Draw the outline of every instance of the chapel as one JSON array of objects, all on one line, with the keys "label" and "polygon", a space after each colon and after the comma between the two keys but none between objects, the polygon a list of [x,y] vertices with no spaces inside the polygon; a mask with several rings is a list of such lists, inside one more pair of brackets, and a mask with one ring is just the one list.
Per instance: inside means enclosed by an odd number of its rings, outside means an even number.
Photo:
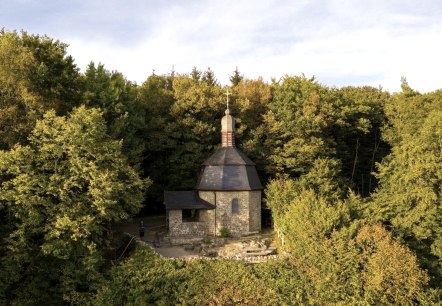
[{"label": "chapel", "polygon": [[194,190],[186,191],[164,191],[164,204],[166,208],[170,241],[180,241],[180,238],[201,238],[228,235],[237,237],[257,233],[261,230],[261,194],[263,188],[257,173],[255,165],[248,157],[235,146],[235,119],[230,113],[227,94],[227,108],[221,122],[221,148],[206,160],[202,165],[201,172]]}]

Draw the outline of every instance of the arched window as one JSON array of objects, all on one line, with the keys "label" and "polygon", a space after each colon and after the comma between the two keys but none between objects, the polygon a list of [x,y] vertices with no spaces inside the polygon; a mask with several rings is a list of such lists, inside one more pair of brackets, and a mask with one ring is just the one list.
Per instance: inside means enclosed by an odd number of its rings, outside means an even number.
[{"label": "arched window", "polygon": [[232,214],[238,214],[239,212],[239,200],[237,198],[233,198],[231,204],[231,208]]}]

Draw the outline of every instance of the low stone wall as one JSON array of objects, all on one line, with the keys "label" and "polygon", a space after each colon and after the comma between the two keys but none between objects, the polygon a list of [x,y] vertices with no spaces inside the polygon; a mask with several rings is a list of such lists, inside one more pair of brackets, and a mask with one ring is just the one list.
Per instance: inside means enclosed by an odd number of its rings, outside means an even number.
[{"label": "low stone wall", "polygon": [[177,237],[169,236],[169,240],[171,245],[182,245],[199,243],[205,238],[203,237],[181,237],[183,236]]},{"label": "low stone wall", "polygon": [[287,256],[275,255],[268,255],[264,256],[251,256],[245,257],[241,256],[223,257],[215,257],[197,256],[190,258],[182,258],[185,260],[235,260],[242,261],[248,263],[259,263],[268,261],[273,260],[277,260],[285,257]]},{"label": "low stone wall", "polygon": [[[207,256],[199,255],[176,258],[174,259],[188,260],[236,260],[241,261],[252,264],[264,262],[272,260],[278,260],[288,256],[287,252],[282,254],[259,255],[249,256],[243,254],[239,254],[230,256]],[[207,237],[178,237],[174,238],[170,237],[168,238],[172,241],[173,239],[175,245],[199,245],[203,239],[207,239]],[[148,247],[156,253],[160,258],[165,258],[172,259],[174,258],[166,257],[157,252],[156,248],[149,243],[141,240],[136,236],[126,233],[129,236],[135,238],[136,242]],[[228,241],[233,240],[226,238],[214,237],[212,244],[215,245],[222,245]]]}]

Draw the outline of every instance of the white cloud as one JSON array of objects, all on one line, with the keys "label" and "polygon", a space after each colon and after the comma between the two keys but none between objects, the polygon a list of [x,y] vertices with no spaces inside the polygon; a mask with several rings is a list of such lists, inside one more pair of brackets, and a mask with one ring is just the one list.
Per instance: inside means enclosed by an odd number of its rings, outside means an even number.
[{"label": "white cloud", "polygon": [[[228,78],[236,66],[248,77],[278,78],[286,74],[297,74],[316,75],[319,81],[329,86],[360,85],[382,86],[391,91],[398,91],[400,87],[400,77],[405,75],[412,87],[424,92],[442,88],[442,63],[439,59],[442,48],[442,23],[439,17],[442,12],[442,5],[435,1],[286,1],[202,1],[162,1],[130,2],[114,1],[104,3],[92,0],[90,5],[69,2],[70,12],[60,9],[52,15],[48,14],[38,18],[47,22],[38,25],[37,33],[48,34],[55,33],[57,38],[70,44],[69,51],[83,70],[91,60],[104,63],[107,69],[121,71],[127,78],[142,83],[155,68],[156,73],[168,73],[174,65],[176,72],[189,72],[194,65],[203,70],[210,66],[222,84],[228,84]],[[23,19],[15,23],[23,23],[22,27],[33,33],[35,24]]]}]

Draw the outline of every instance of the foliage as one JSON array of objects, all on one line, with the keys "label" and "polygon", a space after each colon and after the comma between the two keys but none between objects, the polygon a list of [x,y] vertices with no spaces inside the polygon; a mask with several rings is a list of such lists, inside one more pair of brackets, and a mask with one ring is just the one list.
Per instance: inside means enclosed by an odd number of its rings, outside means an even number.
[{"label": "foliage", "polygon": [[[441,90],[423,95],[413,91],[413,89],[405,89],[407,91],[394,95],[385,106],[385,112],[388,119],[388,124],[385,125],[382,137],[393,146],[398,145],[402,142],[412,138],[413,136],[419,129],[430,112],[437,110],[442,110],[442,94]],[[413,94],[409,94],[409,90],[413,92]]]},{"label": "foliage", "polygon": [[[19,304],[27,298],[36,301],[50,300],[44,295],[40,295],[40,291],[50,287],[49,294],[55,299],[64,299],[74,303],[84,302],[100,276],[99,269],[102,264],[101,249],[109,242],[109,223],[125,219],[139,211],[147,181],[143,182],[121,154],[121,142],[111,140],[106,131],[106,126],[101,113],[97,110],[80,107],[72,112],[69,117],[57,117],[54,111],[47,112],[43,119],[38,121],[29,138],[29,144],[25,146],[17,145],[10,151],[0,151],[0,175],[3,179],[0,185],[0,202],[15,224],[2,243],[5,251],[2,255],[1,296],[9,300],[14,300]],[[57,284],[56,288],[51,288],[53,284]]]},{"label": "foliage", "polygon": [[391,154],[379,166],[380,188],[374,196],[374,201],[367,213],[367,217],[385,222],[393,227],[394,232],[419,254],[422,264],[436,277],[435,282],[440,284],[442,277],[442,218],[441,194],[442,178],[442,127],[441,123],[442,111],[432,111],[423,122],[421,127],[410,137],[394,147]]},{"label": "foliage", "polygon": [[[330,89],[320,84],[313,78],[286,76],[279,81],[272,84],[270,97],[262,107],[253,111],[260,124],[253,124],[244,146],[245,150],[256,160],[258,165],[265,169],[267,176],[273,177],[277,174],[285,173],[295,177],[308,173],[314,165],[317,159],[328,159],[340,164],[341,177],[348,181],[348,185],[364,196],[368,195],[371,190],[377,185],[373,174],[375,162],[380,161],[387,151],[388,146],[380,140],[380,132],[385,120],[383,106],[389,98],[388,94],[372,87]],[[250,118],[249,114],[245,113],[244,118]]]},{"label": "foliage", "polygon": [[[111,224],[138,212],[142,202],[161,203],[164,189],[188,189],[194,187],[202,161],[219,148],[220,122],[226,107],[224,91],[211,68],[201,72],[195,66],[189,74],[150,75],[141,86],[127,80],[122,74],[91,63],[82,75],[66,51],[68,45],[48,37],[0,30],[0,37],[0,272],[0,303],[9,304],[89,304],[224,304],[406,304],[437,304],[442,291],[441,148],[442,90],[421,95],[402,78],[402,92],[391,95],[379,88],[357,87],[330,88],[307,76],[285,76],[268,84],[262,78],[249,79],[236,69],[230,77],[231,110],[236,120],[236,145],[255,161],[262,181],[266,187],[266,204],[271,210],[287,259],[252,265],[231,261],[180,261],[160,259],[147,249],[141,248],[123,262],[114,264],[110,271],[106,258],[111,247]],[[154,179],[146,199],[142,193],[151,180],[139,178],[138,174]]]},{"label": "foliage", "polygon": [[81,98],[82,84],[81,76],[72,56],[66,54],[68,45],[64,43],[46,36],[30,35],[25,32],[21,32],[21,40],[24,47],[31,51],[36,62],[31,68],[27,76],[30,80],[34,91],[44,99],[44,103],[55,110],[57,114],[64,115],[71,111],[74,106],[78,106]]},{"label": "foliage", "polygon": [[367,196],[373,191],[377,184],[376,177],[372,175],[375,170],[375,164],[383,159],[388,153],[390,148],[388,144],[381,140],[381,131],[386,122],[386,118],[384,108],[385,104],[390,100],[390,95],[380,89],[365,86],[363,87],[345,87],[336,91],[333,103],[329,105],[329,112],[333,119],[332,130],[332,134],[336,142],[336,157],[341,160],[341,171],[344,177],[349,180],[353,189],[363,196]]},{"label": "foliage", "polygon": [[222,118],[223,100],[221,88],[185,75],[176,75],[172,77],[153,75],[140,87],[140,100],[145,108],[148,115],[146,119],[146,146],[144,167],[146,172],[151,176],[155,183],[154,189],[162,193],[165,188],[184,189],[193,187],[202,162],[213,152],[219,142],[219,122],[213,118]]},{"label": "foliage", "polygon": [[311,244],[310,251],[303,256],[298,254],[292,259],[298,267],[309,284],[308,291],[308,300],[312,303],[324,304],[322,303],[365,304],[372,305],[376,304],[405,305],[413,304],[417,302],[428,303],[432,298],[426,291],[426,286],[428,279],[426,272],[420,269],[415,256],[405,247],[394,241],[386,230],[377,225],[366,225],[360,229],[355,238],[349,238],[345,232],[334,232],[330,238],[326,238]]},{"label": "foliage", "polygon": [[287,173],[291,175],[299,175],[307,172],[313,164],[315,159],[321,157],[329,157],[333,155],[334,149],[331,143],[333,139],[323,137],[328,124],[328,118],[322,114],[321,106],[326,100],[326,89],[314,80],[303,77],[285,77],[281,82],[272,84],[273,94],[273,99],[269,106],[269,110],[264,117],[264,123],[267,128],[262,138],[267,151],[266,154],[268,161],[267,167],[269,171]]},{"label": "foliage", "polygon": [[226,238],[231,237],[231,233],[229,229],[225,227],[222,227],[220,230],[220,236]]},{"label": "foliage", "polygon": [[244,76],[239,72],[238,67],[236,67],[232,74],[229,78],[230,82],[231,82],[232,86],[236,86],[243,80]]},{"label": "foliage", "polygon": [[205,83],[209,86],[216,86],[218,85],[218,81],[217,81],[213,71],[212,71],[209,66],[208,68],[203,74],[202,72],[201,81]]},{"label": "foliage", "polygon": [[26,143],[27,136],[33,128],[36,121],[49,109],[55,109],[58,114],[65,114],[78,104],[80,95],[81,86],[80,75],[70,56],[66,56],[66,45],[58,41],[36,35],[29,35],[24,31],[20,35],[15,32],[11,33],[1,30],[0,35],[0,149],[9,149],[16,143]]},{"label": "foliage", "polygon": [[352,220],[355,211],[361,208],[361,199],[351,193],[343,201],[334,193],[319,193],[311,189],[306,189],[308,183],[302,178],[298,181],[287,179],[279,179],[271,181],[266,190],[267,206],[271,208],[284,250],[290,254],[290,262],[302,277],[297,286],[304,286],[305,299],[313,304],[341,303],[348,304],[362,303],[373,304],[413,304],[418,300],[425,304],[433,299],[427,288],[428,274],[419,267],[416,256],[406,247],[393,240],[391,234],[379,225],[364,225],[356,220]]},{"label": "foliage", "polygon": [[0,39],[0,148],[9,148],[22,139],[28,133],[32,126],[29,122],[34,122],[39,111],[38,106],[39,97],[30,91],[31,85],[29,79],[25,78],[27,73],[35,63],[32,53],[23,46],[17,35],[2,32]]},{"label": "foliage", "polygon": [[85,105],[97,108],[102,111],[108,127],[108,132],[114,139],[123,140],[123,151],[132,165],[140,166],[145,148],[144,139],[146,109],[138,99],[138,91],[135,84],[126,80],[122,74],[118,72],[110,72],[106,70],[102,64],[95,65],[94,63],[90,63],[84,75],[84,84],[83,101]]},{"label": "foliage", "polygon": [[139,247],[131,257],[123,263],[112,268],[109,279],[102,283],[94,300],[95,305],[133,305],[148,304],[171,305],[175,304],[194,305],[293,305],[316,304],[390,304],[410,305],[419,302],[424,304],[435,302],[424,290],[428,278],[425,272],[419,269],[415,257],[410,251],[393,240],[386,230],[376,225],[362,227],[357,236],[350,240],[336,233],[316,246],[310,256],[300,257],[292,257],[252,265],[232,260],[195,260],[185,261],[159,258],[150,248]]},{"label": "foliage", "polygon": [[[270,85],[264,82],[262,78],[255,80],[244,78],[242,78],[240,82],[232,88],[233,94],[231,107],[239,124],[236,133],[239,135],[237,140],[240,145],[243,145],[245,141],[240,141],[243,139],[247,140],[251,137],[250,133],[255,129],[262,125],[262,117],[268,109],[268,105],[271,99],[271,90]],[[250,148],[250,152],[254,152],[253,148]]]},{"label": "foliage", "polygon": [[352,212],[355,208],[358,198],[352,194],[345,200],[341,200],[337,194],[333,192],[329,193],[329,189],[326,185],[323,193],[321,190],[316,191],[309,186],[309,182],[303,177],[298,181],[282,178],[270,181],[266,189],[266,204],[272,211],[276,226],[282,235],[284,249],[302,254],[308,254],[310,240],[316,240],[322,237],[330,237],[331,233],[349,224]]},{"label": "foliage", "polygon": [[211,304],[222,305],[235,303],[250,304],[261,304],[265,302],[267,297],[272,295],[266,288],[265,284],[257,277],[246,273],[248,267],[239,262],[231,261],[190,261],[186,262],[177,260],[161,259],[148,248],[139,248],[126,262],[112,269],[110,280],[104,283],[99,290],[94,303],[98,305],[143,304],[151,304],[170,305],[182,303],[192,305],[204,305]]},{"label": "foliage", "polygon": [[441,129],[440,118],[442,118],[442,99],[441,90],[422,95],[411,88],[404,78],[402,84],[403,92],[395,95],[384,108],[389,121],[384,129],[383,136],[392,146],[392,152],[378,166],[378,176],[380,184],[365,214],[367,219],[381,221],[392,227],[393,232],[405,243],[417,253],[420,262],[423,267],[427,268],[433,278],[431,282],[439,289],[442,282],[441,249],[442,242],[441,213],[441,186],[442,182],[441,169]]},{"label": "foliage", "polygon": [[391,234],[379,225],[363,227],[355,238],[356,244],[359,248],[364,266],[361,274],[362,282],[365,286],[365,298],[369,304],[398,304],[402,305],[411,304],[417,301],[424,303],[429,301],[423,290],[428,281],[428,277],[426,272],[420,269],[416,258],[412,251],[392,239]]}]

